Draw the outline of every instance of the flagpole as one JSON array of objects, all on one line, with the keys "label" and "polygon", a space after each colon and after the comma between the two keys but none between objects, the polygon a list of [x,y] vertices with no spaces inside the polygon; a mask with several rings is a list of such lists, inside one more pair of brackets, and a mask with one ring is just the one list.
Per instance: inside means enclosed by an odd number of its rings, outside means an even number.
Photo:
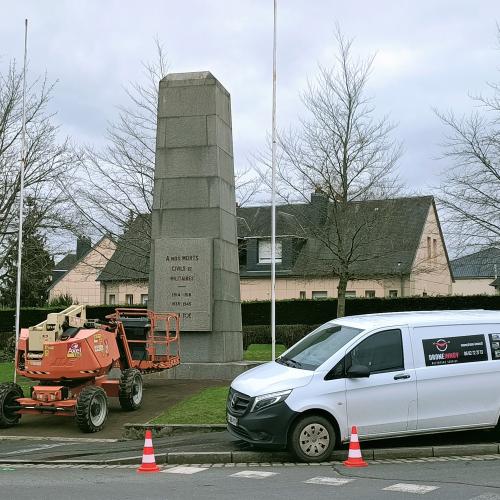
[{"label": "flagpole", "polygon": [[[20,168],[19,217],[18,240],[17,274],[16,297],[15,337],[15,360],[17,357],[17,353],[20,330],[20,314],[21,292],[21,278],[23,225],[24,187],[24,178],[26,162],[26,105],[25,101],[26,87],[27,44],[28,19],[25,19],[24,55],[23,76],[22,112],[22,155]],[[14,383],[17,379],[16,366],[14,366]]]},{"label": "flagpole", "polygon": [[274,0],[273,45],[273,84],[272,107],[272,184],[271,203],[272,219],[271,223],[272,229],[271,254],[271,322],[272,360],[276,359],[276,289],[276,199],[275,193],[276,187],[276,105],[276,73],[277,19],[277,0]]}]

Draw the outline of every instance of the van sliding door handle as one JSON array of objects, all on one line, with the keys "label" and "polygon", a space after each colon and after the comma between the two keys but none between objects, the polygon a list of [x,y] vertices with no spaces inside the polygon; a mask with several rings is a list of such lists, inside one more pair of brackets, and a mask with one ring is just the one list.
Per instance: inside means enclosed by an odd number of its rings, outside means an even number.
[{"label": "van sliding door handle", "polygon": [[410,379],[410,375],[408,374],[399,374],[394,376],[394,380]]}]

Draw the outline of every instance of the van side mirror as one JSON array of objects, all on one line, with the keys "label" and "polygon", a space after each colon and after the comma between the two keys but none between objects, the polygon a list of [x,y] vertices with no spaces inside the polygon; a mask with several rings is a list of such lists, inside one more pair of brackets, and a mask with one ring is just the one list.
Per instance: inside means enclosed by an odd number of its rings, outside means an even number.
[{"label": "van side mirror", "polygon": [[367,366],[363,365],[353,365],[348,369],[347,373],[347,377],[350,378],[366,378],[370,376],[370,370]]}]

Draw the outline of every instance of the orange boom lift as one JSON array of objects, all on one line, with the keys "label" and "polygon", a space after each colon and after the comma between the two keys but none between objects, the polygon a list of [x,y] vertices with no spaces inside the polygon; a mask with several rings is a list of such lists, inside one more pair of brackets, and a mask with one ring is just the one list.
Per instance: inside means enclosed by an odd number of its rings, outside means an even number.
[{"label": "orange boom lift", "polygon": [[143,395],[143,373],[162,371],[180,364],[179,327],[179,316],[174,313],[155,313],[146,309],[118,308],[102,322],[98,320],[87,320],[85,306],[73,305],[59,313],[48,314],[47,319],[38,325],[21,330],[15,358],[16,370],[20,376],[39,381],[39,385],[32,386],[30,397],[25,397],[20,386],[11,382],[0,384],[0,427],[5,428],[17,424],[23,414],[49,414],[74,417],[79,428],[84,432],[95,432],[103,429],[108,413],[108,397],[117,397],[123,410],[137,410],[141,406]]}]

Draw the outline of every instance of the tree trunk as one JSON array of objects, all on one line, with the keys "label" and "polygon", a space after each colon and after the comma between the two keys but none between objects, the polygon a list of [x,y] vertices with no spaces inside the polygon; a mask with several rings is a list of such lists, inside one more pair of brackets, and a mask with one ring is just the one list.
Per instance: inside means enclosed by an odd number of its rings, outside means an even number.
[{"label": "tree trunk", "polygon": [[346,291],[348,279],[347,275],[341,275],[339,279],[338,290],[338,297],[337,314],[337,318],[344,317],[345,315],[345,309]]}]

